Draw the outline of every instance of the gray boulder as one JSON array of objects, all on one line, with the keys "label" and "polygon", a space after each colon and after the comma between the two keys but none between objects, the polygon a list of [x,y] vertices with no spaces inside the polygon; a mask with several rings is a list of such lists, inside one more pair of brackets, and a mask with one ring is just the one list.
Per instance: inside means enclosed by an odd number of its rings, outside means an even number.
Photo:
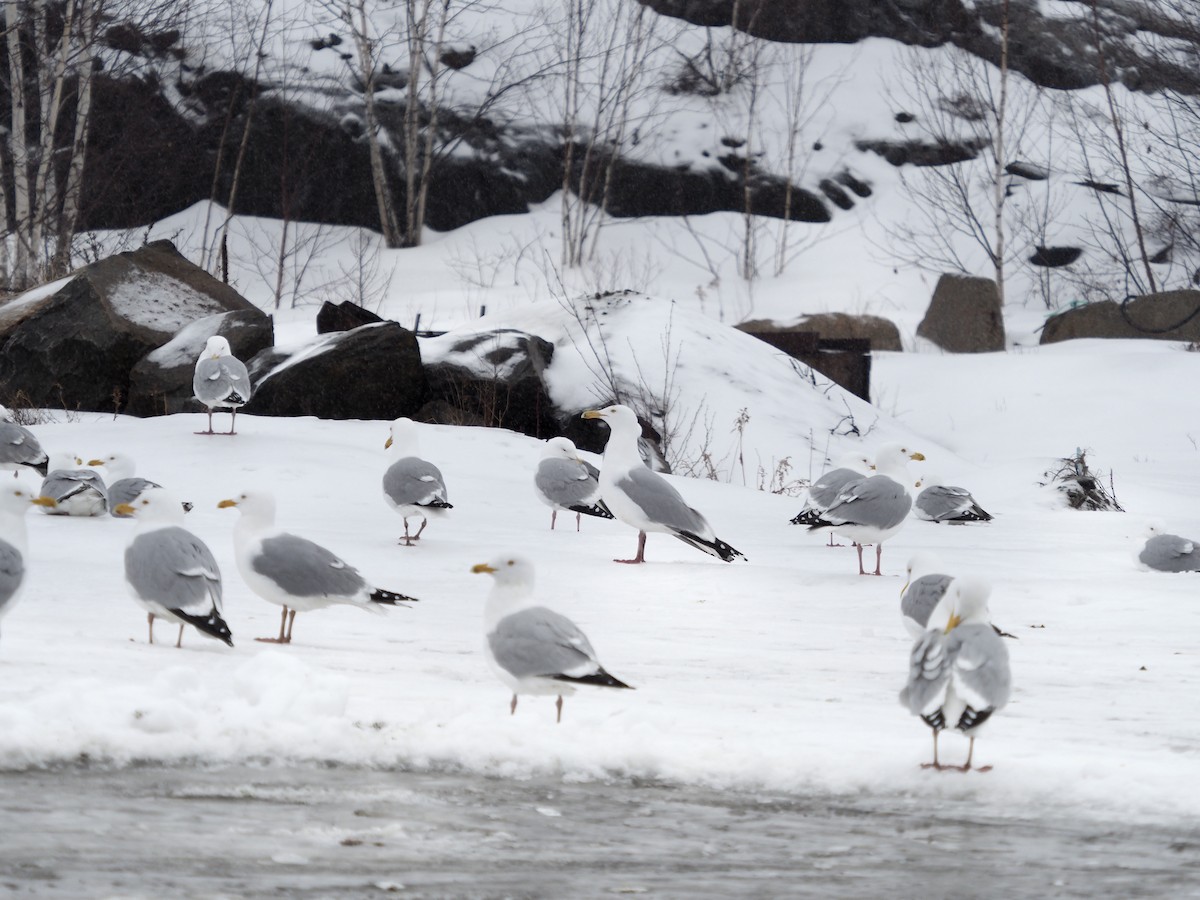
[{"label": "gray boulder", "polygon": [[1005,333],[999,293],[995,282],[990,279],[960,275],[946,274],[940,278],[925,316],[917,329],[917,335],[931,341],[943,349],[952,352],[967,353],[1001,351],[1005,349]]},{"label": "gray boulder", "polygon": [[256,307],[228,286],[186,260],[169,241],[157,241],[134,251],[118,254],[90,265],[53,284],[40,287],[0,305],[0,398],[15,405],[52,406],[94,411],[123,410],[130,395],[132,368],[150,352],[166,343],[184,326],[201,318],[232,311],[257,311]]},{"label": "gray boulder", "polygon": [[170,341],[145,356],[132,370],[127,414],[139,416],[166,415],[182,412],[201,412],[204,408],[193,397],[192,379],[196,363],[209,337],[220,335],[229,341],[234,356],[246,362],[273,344],[273,322],[271,317],[257,309],[218,314],[194,321],[180,330]]},{"label": "gray boulder", "polygon": [[241,411],[248,414],[282,416],[313,416],[329,419],[391,420],[401,416],[414,417],[431,396],[422,363],[420,350],[414,333],[393,322],[382,322],[322,337],[283,359],[276,349],[265,350],[248,365],[254,385],[253,397]]},{"label": "gray boulder", "polygon": [[1043,328],[1040,343],[1044,344],[1079,338],[1145,338],[1193,342],[1200,341],[1200,290],[1184,290],[1144,295],[1122,304],[1111,301],[1096,302],[1065,311],[1048,319]]}]

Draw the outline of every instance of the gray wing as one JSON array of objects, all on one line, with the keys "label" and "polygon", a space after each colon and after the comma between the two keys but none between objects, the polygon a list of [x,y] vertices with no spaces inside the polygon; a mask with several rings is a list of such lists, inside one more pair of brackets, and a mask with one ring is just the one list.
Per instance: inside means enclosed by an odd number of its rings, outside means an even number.
[{"label": "gray wing", "polygon": [[205,613],[214,607],[221,612],[222,588],[219,567],[209,548],[197,537],[183,528],[173,526],[143,533],[136,536],[125,551],[125,577],[137,594],[145,600],[157,602],[170,609],[180,609],[193,614]]},{"label": "gray wing", "polygon": [[251,384],[245,364],[233,357],[227,356],[215,359],[208,357],[199,360],[195,369],[193,383],[194,394],[201,403],[207,406],[239,406],[245,404],[251,397]]},{"label": "gray wing", "polygon": [[0,540],[0,617],[7,611],[24,578],[25,568],[22,555],[18,549],[4,540]]},{"label": "gray wing", "polygon": [[627,494],[630,500],[637,504],[648,519],[677,531],[683,531],[707,538],[713,538],[711,527],[698,511],[688,506],[681,495],[664,478],[645,467],[639,467],[631,470],[626,477],[617,482],[616,486]]},{"label": "gray wing", "polygon": [[900,701],[911,713],[921,716],[931,716],[943,706],[950,681],[951,658],[947,651],[947,641],[940,631],[927,631],[919,638],[912,648],[908,681],[900,694]]},{"label": "gray wing", "polygon": [[351,597],[361,592],[367,585],[358,571],[325,548],[305,538],[285,532],[262,540],[260,552],[251,559],[251,566],[255,571],[276,583],[282,589],[295,597]]},{"label": "gray wing", "polygon": [[850,483],[860,480],[864,480],[866,476],[852,469],[843,467],[831,470],[820,477],[812,484],[809,490],[810,505],[816,506],[823,509],[833,504]]},{"label": "gray wing", "polygon": [[955,692],[975,713],[989,713],[1004,706],[1008,702],[1011,691],[1011,676],[1007,647],[990,625],[980,624],[958,625],[946,638],[948,656],[952,659],[951,676]]},{"label": "gray wing", "polygon": [[0,463],[18,465],[43,465],[48,462],[48,457],[33,434],[20,425],[0,421]]},{"label": "gray wing", "polygon": [[118,480],[107,487],[110,512],[112,516],[131,518],[131,516],[122,516],[115,511],[115,507],[121,504],[130,504],[144,491],[150,488],[161,488],[162,486],[147,479],[136,477],[132,477]]},{"label": "gray wing", "polygon": [[835,502],[826,509],[824,519],[835,524],[858,524],[883,529],[895,527],[904,520],[912,506],[912,497],[905,487],[890,477],[883,475],[876,475],[851,484],[839,494]]},{"label": "gray wing", "polygon": [[932,574],[913,580],[901,599],[901,613],[905,619],[910,620],[922,630],[927,624],[931,613],[945,594],[953,580],[952,575]]},{"label": "gray wing", "polygon": [[487,637],[490,650],[497,663],[514,677],[570,675],[577,677],[595,672],[599,667],[593,650],[587,638],[577,626],[564,616],[544,607],[532,607],[504,617]]},{"label": "gray wing", "polygon": [[436,466],[418,457],[404,457],[392,463],[385,472],[383,478],[383,491],[396,505],[447,505],[447,492],[442,474]]},{"label": "gray wing", "polygon": [[1172,534],[1153,535],[1146,543],[1138,558],[1141,562],[1151,568],[1162,571],[1171,572],[1200,571],[1200,543]]},{"label": "gray wing", "polygon": [[102,497],[107,498],[107,490],[101,477],[92,470],[81,469],[77,470],[59,469],[50,472],[43,481],[41,488],[42,495],[51,497],[57,501],[61,502],[80,493],[91,490],[96,492]]},{"label": "gray wing", "polygon": [[976,504],[970,492],[960,487],[935,485],[921,491],[913,502],[918,516],[933,521],[942,521],[956,519],[972,509]]},{"label": "gray wing", "polygon": [[585,460],[580,460],[579,462],[584,468],[591,480],[598,483],[600,475],[599,469]]},{"label": "gray wing", "polygon": [[553,504],[566,509],[576,506],[593,506],[599,498],[599,487],[597,481],[591,477],[584,464],[563,458],[546,458],[539,463],[535,476],[535,485],[544,497]]}]

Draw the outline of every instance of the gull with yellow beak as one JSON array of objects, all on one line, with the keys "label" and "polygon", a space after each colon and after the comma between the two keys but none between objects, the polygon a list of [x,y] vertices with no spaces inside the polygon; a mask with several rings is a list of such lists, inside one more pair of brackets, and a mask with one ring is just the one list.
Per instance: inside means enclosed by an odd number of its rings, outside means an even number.
[{"label": "gull with yellow beak", "polygon": [[638,449],[641,427],[634,412],[624,405],[613,405],[603,409],[584,411],[582,418],[603,420],[609,425],[610,434],[605,448],[599,481],[601,495],[614,517],[638,530],[638,546],[634,559],[613,561],[634,564],[643,563],[647,533],[652,531],[670,534],[688,545],[727,562],[746,557],[742,553],[718,538],[702,514],[687,504],[679,492],[662,476],[646,466]]},{"label": "gull with yellow beak", "polygon": [[296,612],[317,610],[336,604],[352,605],[373,612],[382,612],[381,607],[416,602],[416,598],[370,586],[356,569],[322,546],[306,538],[281,530],[275,526],[275,499],[266,491],[246,491],[234,498],[222,500],[217,508],[238,508],[242,515],[234,529],[235,558],[244,582],[260,597],[283,608],[278,638],[255,638],[261,642],[290,644]]},{"label": "gull with yellow beak", "polygon": [[46,506],[55,503],[52,499],[33,495],[20,484],[0,488],[0,620],[12,610],[25,584],[27,545],[25,514],[32,505]]},{"label": "gull with yellow beak", "polygon": [[251,397],[252,387],[248,371],[244,363],[235,357],[227,339],[219,334],[208,339],[195,367],[193,382],[194,395],[199,402],[206,407],[208,416],[208,429],[197,433],[208,435],[217,434],[213,431],[212,422],[213,411],[219,408],[228,408],[231,413],[230,430],[224,434],[235,435],[236,410],[247,403]]},{"label": "gull with yellow beak", "polygon": [[57,452],[50,457],[49,471],[40,488],[40,494],[55,501],[54,505],[42,505],[42,511],[50,515],[76,516],[81,517],[104,516],[108,510],[108,497],[105,482],[98,473],[83,466],[83,460],[74,454],[63,452]]},{"label": "gull with yellow beak", "polygon": [[[382,483],[385,501],[403,516],[405,533],[401,541],[405,546],[410,546],[419,539],[427,524],[427,517],[432,514],[439,514],[454,507],[448,501],[445,481],[440,470],[433,464],[419,457],[418,438],[416,424],[408,417],[400,417],[391,424],[389,436],[385,443],[385,449],[389,450],[392,461],[384,473]],[[419,515],[422,521],[415,535],[409,533],[408,518]]]},{"label": "gull with yellow beak", "polygon": [[[963,772],[971,770],[975,735],[992,714],[1006,705],[1011,694],[1011,675],[1007,649],[988,621],[988,599],[991,587],[977,578],[961,577],[955,579],[943,599],[930,615],[928,628],[912,648],[908,681],[900,695],[901,704],[920,717],[933,730],[934,760],[922,766],[938,769],[955,768]],[[944,728],[953,728],[969,737],[970,743],[966,763],[960,767],[943,766],[938,760],[938,735]],[[992,767],[986,766],[978,771],[987,771]]]},{"label": "gull with yellow beak", "polygon": [[[814,481],[809,488],[804,508],[791,520],[791,524],[800,524],[809,525],[819,520],[822,513],[835,502],[843,489],[852,482],[858,481],[871,474],[874,467],[866,455],[851,453],[840,458],[836,467],[826,472]],[[831,530],[829,547],[844,546],[834,543],[834,536]]]},{"label": "gull with yellow beak", "polygon": [[925,460],[924,455],[897,444],[887,444],[879,448],[875,458],[876,474],[849,483],[840,491],[832,504],[813,520],[807,522],[810,531],[827,528],[852,540],[857,550],[860,576],[868,574],[862,566],[863,544],[874,544],[876,548],[876,568],[872,575],[881,576],[882,544],[903,527],[913,503],[910,486],[913,482],[907,470],[907,460]]},{"label": "gull with yellow beak", "polygon": [[534,572],[532,563],[522,556],[502,555],[489,562],[475,565],[471,572],[490,575],[495,579],[484,610],[485,656],[494,673],[513,692],[509,714],[515,714],[519,694],[556,695],[557,722],[561,722],[563,696],[572,694],[578,684],[627,689],[632,688],[610,674],[601,666],[587,637],[570,619],[536,602],[534,598]]},{"label": "gull with yellow beak", "polygon": [[222,615],[222,583],[220,571],[213,554],[204,542],[181,525],[184,511],[179,501],[165,489],[150,487],[129,504],[120,504],[119,512],[140,520],[140,528],[129,542],[125,555],[125,577],[132,596],[148,613],[149,643],[153,644],[153,625],[156,618],[166,619],[180,625],[176,648],[180,648],[185,625],[191,625],[203,634],[233,646],[231,632]]}]

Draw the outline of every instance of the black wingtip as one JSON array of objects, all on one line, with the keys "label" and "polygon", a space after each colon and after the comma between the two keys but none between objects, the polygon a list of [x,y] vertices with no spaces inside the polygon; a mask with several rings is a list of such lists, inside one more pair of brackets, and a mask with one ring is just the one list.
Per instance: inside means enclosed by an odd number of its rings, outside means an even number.
[{"label": "black wingtip", "polygon": [[220,615],[214,610],[207,615],[197,616],[189,614],[179,609],[170,609],[171,613],[194,627],[199,631],[207,636],[220,640],[229,646],[233,647],[232,635],[228,625]]},{"label": "black wingtip", "polygon": [[789,521],[794,525],[812,525],[821,521],[820,514],[816,509],[804,509]]},{"label": "black wingtip", "polygon": [[411,602],[419,602],[419,599],[383,589],[375,589],[369,596],[372,602],[383,605],[395,606]]},{"label": "black wingtip", "polygon": [[44,460],[39,463],[28,463],[27,465],[39,473],[44,479],[48,474],[48,460]]},{"label": "black wingtip", "polygon": [[570,511],[596,517],[607,519],[613,519],[614,515],[605,507],[601,504],[590,506],[580,504],[568,507]]},{"label": "black wingtip", "polygon": [[745,560],[745,555],[728,544],[715,538],[711,541],[706,540],[692,533],[682,531],[675,533],[675,536],[686,543],[726,562],[731,562],[738,558]]},{"label": "black wingtip", "polygon": [[552,676],[553,680],[597,686],[634,690],[635,688],[619,680],[601,668],[598,672],[589,675],[577,677],[561,674]]},{"label": "black wingtip", "polygon": [[438,499],[436,499],[424,504],[418,504],[422,507],[440,509],[452,509],[453,505],[446,501]]}]

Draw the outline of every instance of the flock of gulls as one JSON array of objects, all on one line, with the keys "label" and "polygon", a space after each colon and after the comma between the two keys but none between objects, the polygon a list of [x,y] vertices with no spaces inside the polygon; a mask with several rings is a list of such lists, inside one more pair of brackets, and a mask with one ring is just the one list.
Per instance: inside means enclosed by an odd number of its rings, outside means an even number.
[{"label": "flock of gulls", "polygon": [[[148,640],[153,643],[156,618],[178,625],[177,648],[187,626],[232,646],[232,632],[222,613],[222,576],[210,548],[184,525],[188,505],[157,483],[135,476],[133,460],[120,453],[87,460],[69,453],[46,454],[35,436],[0,406],[0,468],[37,471],[43,481],[35,494],[18,481],[0,489],[0,617],[11,610],[26,579],[26,512],[32,505],[51,515],[132,517],[140,522],[124,553],[125,578],[132,598],[147,612]],[[970,770],[976,732],[1009,700],[1012,682],[1004,633],[989,621],[989,584],[973,576],[951,576],[932,554],[918,554],[909,561],[900,604],[901,620],[914,642],[901,703],[932,729],[934,750],[930,767]],[[551,530],[560,512],[575,513],[577,531],[583,515],[619,520],[637,531],[636,554],[620,563],[643,564],[648,533],[666,534],[727,563],[746,556],[718,537],[707,520],[664,477],[646,466],[639,449],[642,425],[629,407],[615,405],[582,414],[608,424],[609,434],[600,469],[585,461],[566,437],[548,440],[532,478],[537,497],[551,508]],[[811,485],[804,507],[791,521],[813,531],[827,531],[853,542],[860,575],[881,575],[882,544],[898,532],[911,516],[937,523],[987,522],[992,518],[965,489],[928,476],[914,483],[906,465],[925,456],[898,444],[884,444],[872,457],[849,456]],[[520,694],[556,696],[556,721],[561,721],[563,699],[579,685],[631,689],[604,669],[586,635],[566,617],[535,600],[533,563],[519,555],[502,555],[471,569],[494,579],[484,610],[485,655],[491,668],[512,693],[510,712],[515,713]],[[279,635],[256,640],[290,644],[297,615],[341,603],[374,612],[417,601],[415,597],[371,584],[355,567],[318,543],[277,526],[274,496],[265,490],[250,490],[217,504],[240,511],[233,533],[237,571],[250,590],[281,609]],[[416,424],[403,417],[392,423],[385,446],[391,453],[382,481],[383,498],[403,519],[402,545],[415,546],[431,518],[452,510],[443,473],[420,455]],[[223,337],[212,337],[196,364],[194,395],[208,410],[208,429],[198,434],[234,434],[236,410],[251,397],[250,377]],[[1200,544],[1156,530],[1139,556],[1147,567],[1171,572],[1200,571]],[[945,767],[938,758],[938,735],[949,727],[971,740],[965,765]],[[213,432],[211,415],[222,408],[232,412],[229,432]],[[875,570],[869,574],[862,563],[865,546],[875,547]],[[414,534],[408,520],[421,519]]]}]

